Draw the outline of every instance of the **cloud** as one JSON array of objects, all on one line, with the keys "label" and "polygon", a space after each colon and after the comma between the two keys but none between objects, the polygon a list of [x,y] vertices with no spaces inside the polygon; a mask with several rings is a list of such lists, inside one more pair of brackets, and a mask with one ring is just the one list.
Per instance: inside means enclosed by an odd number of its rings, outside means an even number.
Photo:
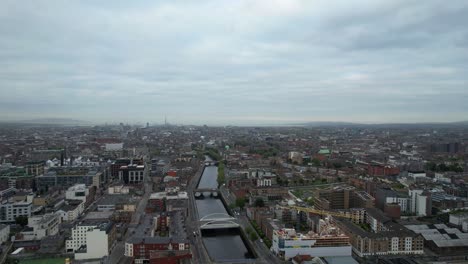
[{"label": "cloud", "polygon": [[16,1],[7,0],[0,3],[0,109],[0,119],[28,119],[32,116],[65,117],[101,122],[112,120],[155,121],[172,114],[173,122],[230,124],[285,122],[289,120],[326,120],[383,122],[390,121],[425,121],[433,117],[437,121],[450,121],[465,118],[468,113],[467,100],[468,56],[467,40],[468,4],[464,1],[425,1],[424,6],[418,1],[302,1],[298,0],[252,1],[144,1],[136,3],[125,1],[92,1],[66,2],[55,0],[36,2],[24,5]]}]

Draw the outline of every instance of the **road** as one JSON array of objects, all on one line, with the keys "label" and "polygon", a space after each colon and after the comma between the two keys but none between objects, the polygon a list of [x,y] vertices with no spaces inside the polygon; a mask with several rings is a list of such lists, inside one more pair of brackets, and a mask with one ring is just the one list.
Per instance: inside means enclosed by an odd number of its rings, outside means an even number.
[{"label": "road", "polygon": [[141,218],[144,214],[149,198],[153,190],[153,184],[149,176],[150,166],[149,161],[145,161],[145,167],[147,168],[145,171],[143,185],[144,183],[144,194],[141,199],[133,215],[132,214],[132,219],[129,225],[126,233],[122,240],[117,242],[111,251],[109,258],[107,259],[107,263],[111,263],[128,264],[132,263],[132,259],[124,257],[125,245],[125,241],[132,236],[135,229],[139,224]]}]

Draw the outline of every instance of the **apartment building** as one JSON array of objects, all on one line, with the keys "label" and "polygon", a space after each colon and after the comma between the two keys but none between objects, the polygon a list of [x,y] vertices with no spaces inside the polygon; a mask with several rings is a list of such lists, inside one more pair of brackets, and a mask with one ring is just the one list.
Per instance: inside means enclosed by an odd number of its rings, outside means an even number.
[{"label": "apartment building", "polygon": [[99,259],[105,256],[108,256],[116,238],[115,229],[112,222],[105,220],[85,220],[75,226],[72,230],[70,239],[66,240],[66,252],[75,252],[75,259],[79,260],[86,259]]}]

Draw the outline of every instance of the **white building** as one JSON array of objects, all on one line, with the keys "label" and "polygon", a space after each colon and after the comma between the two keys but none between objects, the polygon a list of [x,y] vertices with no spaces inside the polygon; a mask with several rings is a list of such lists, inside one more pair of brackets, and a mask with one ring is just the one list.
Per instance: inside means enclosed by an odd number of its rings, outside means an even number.
[{"label": "white building", "polygon": [[435,173],[435,175],[434,182],[447,183],[451,183],[451,179],[446,177],[445,176],[444,174],[440,173]]},{"label": "white building", "polygon": [[432,209],[431,200],[429,196],[422,193],[425,191],[416,189],[414,190],[409,190],[409,195],[411,200],[410,207],[410,211],[418,216],[424,216],[428,215],[428,211],[430,215],[430,210]]},{"label": "white building", "polygon": [[386,199],[386,203],[396,203],[401,206],[400,207],[402,212],[408,212],[410,211],[410,207],[409,206],[411,202],[410,198],[406,197],[400,197],[394,196],[392,197],[387,197]]},{"label": "white building", "polygon": [[351,256],[352,249],[350,242],[349,237],[342,233],[334,235],[321,235],[313,233],[305,234],[296,233],[295,229],[281,229],[273,231],[273,238],[271,250],[282,259],[289,260],[297,255],[307,255],[319,257],[334,256]]},{"label": "white building", "polygon": [[105,150],[108,151],[118,151],[123,149],[123,143],[106,143],[105,146]]},{"label": "white building", "polygon": [[89,221],[85,221],[72,228],[72,238],[66,241],[66,252],[75,252],[75,259],[79,260],[88,259],[99,259],[105,256],[108,256],[114,240],[113,230],[113,226],[111,222],[103,221]]},{"label": "white building", "polygon": [[408,177],[413,178],[415,181],[418,178],[422,178],[426,177],[426,173],[423,171],[408,171]]},{"label": "white building", "polygon": [[32,204],[32,202],[18,202],[12,203],[8,202],[0,205],[0,222],[14,222],[17,217],[20,216],[27,216],[27,217],[31,216]]},{"label": "white building", "polygon": [[75,184],[75,185],[70,187],[66,192],[66,199],[71,200],[80,200],[84,202],[86,201],[87,197],[89,194],[89,190],[86,186],[85,184]]},{"label": "white building", "polygon": [[130,192],[130,188],[128,186],[120,185],[118,186],[110,186],[108,189],[108,193],[111,194],[128,194]]},{"label": "white building", "polygon": [[2,244],[9,240],[10,229],[10,225],[0,224],[0,244]]},{"label": "white building", "polygon": [[449,219],[449,223],[450,223],[457,226],[462,227],[462,231],[464,232],[468,232],[468,213],[457,213],[455,214],[450,214]]},{"label": "white building", "polygon": [[20,233],[24,236],[24,240],[39,240],[47,236],[51,236],[56,235],[59,231],[59,226],[61,222],[59,214],[52,213],[54,214],[48,214],[37,216],[32,216],[28,218],[28,225],[32,230],[24,231]]},{"label": "white building", "polygon": [[59,214],[62,222],[67,222],[76,220],[83,212],[84,210],[84,202],[80,201],[82,202],[76,203],[69,203],[62,206],[56,213]]}]

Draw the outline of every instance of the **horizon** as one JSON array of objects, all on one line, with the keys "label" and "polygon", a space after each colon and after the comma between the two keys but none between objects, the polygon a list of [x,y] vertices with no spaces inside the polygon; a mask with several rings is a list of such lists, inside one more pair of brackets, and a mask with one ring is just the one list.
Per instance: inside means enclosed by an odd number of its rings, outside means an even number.
[{"label": "horizon", "polygon": [[0,120],[11,121],[54,117],[84,120],[95,123],[163,120],[165,115],[173,123],[252,125],[316,122],[404,123],[458,122],[468,117],[468,53],[467,46],[468,2],[430,0],[422,4],[405,1],[377,2],[368,0],[344,1],[261,0],[257,1],[179,1],[163,2],[145,1],[137,3],[122,1],[102,2],[84,1],[76,3],[53,1],[37,2],[25,5],[17,1],[3,1],[0,5],[0,81]]},{"label": "horizon", "polygon": [[163,122],[151,121],[143,122],[123,120],[117,121],[93,122],[85,120],[62,118],[37,118],[39,119],[19,120],[4,120],[0,119],[0,124],[20,124],[43,125],[91,126],[97,126],[108,125],[112,126],[121,124],[122,123],[126,125],[137,126],[145,126],[148,124],[151,126],[162,126],[166,125],[177,126],[202,126],[206,125],[214,127],[225,127],[229,126],[238,127],[321,127],[332,126],[336,127],[345,126],[366,126],[397,125],[455,125],[459,124],[463,125],[468,124],[468,120],[462,120],[451,122],[370,122],[367,123],[363,122],[330,121],[308,121],[300,123],[242,123],[238,124],[220,123],[187,123],[167,122],[167,125]]}]

